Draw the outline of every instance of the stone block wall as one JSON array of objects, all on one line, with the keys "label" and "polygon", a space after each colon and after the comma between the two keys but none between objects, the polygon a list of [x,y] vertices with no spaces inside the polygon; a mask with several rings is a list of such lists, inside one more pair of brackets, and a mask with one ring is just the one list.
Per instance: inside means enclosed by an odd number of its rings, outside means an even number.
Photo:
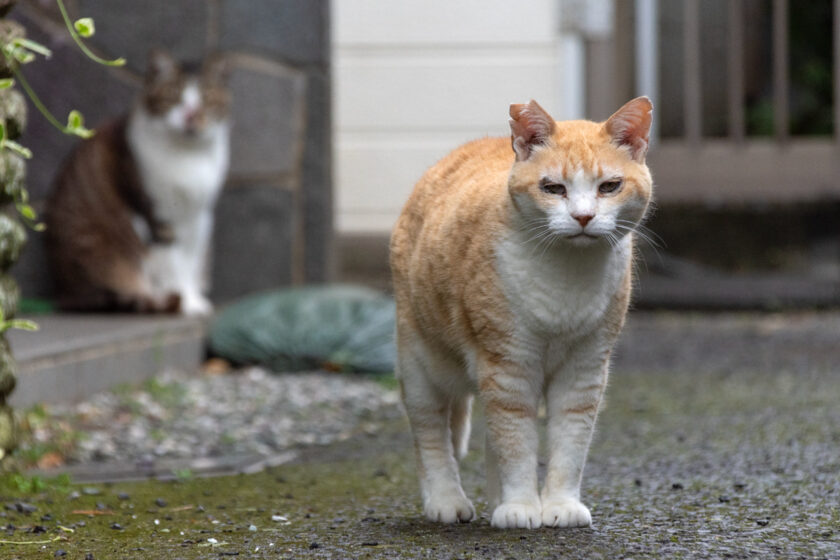
[{"label": "stone block wall", "polygon": [[[122,68],[105,68],[86,59],[68,37],[52,0],[32,0],[20,6],[14,15],[29,29],[29,35],[53,49],[53,58],[26,69],[28,78],[47,106],[62,120],[72,108],[81,110],[89,127],[127,111],[139,90],[148,50],[153,47],[164,47],[180,59],[197,60],[211,53],[222,53],[231,63],[230,86],[234,97],[231,172],[218,204],[213,257],[213,299],[222,302],[250,292],[289,284],[328,281],[332,272],[332,217],[329,43],[329,0],[84,0],[65,0],[72,17],[94,17],[97,33],[87,42],[97,53],[108,58],[124,56],[128,64]],[[43,200],[63,159],[79,140],[59,134],[34,112],[25,142],[34,152],[28,184],[34,201]],[[26,297],[48,297],[52,289],[40,240],[36,233],[16,273]]]},{"label": "stone block wall", "polygon": [[[20,221],[13,203],[20,199],[25,177],[25,164],[22,158],[8,149],[2,149],[0,153],[0,307],[4,321],[13,318],[17,311],[20,293],[18,285],[9,273],[10,269],[19,259],[26,240],[26,231]],[[16,385],[16,365],[3,331],[0,331],[0,463],[15,446],[17,438],[17,427],[14,415],[6,401]],[[14,88],[0,90],[0,121],[3,125],[6,137],[11,140],[17,140],[26,125],[26,107],[21,93]],[[0,42],[5,43],[12,38],[25,36],[24,28],[6,18],[6,12],[14,6],[14,0],[0,0]],[[6,58],[0,59],[0,78],[11,78],[13,70]]]}]

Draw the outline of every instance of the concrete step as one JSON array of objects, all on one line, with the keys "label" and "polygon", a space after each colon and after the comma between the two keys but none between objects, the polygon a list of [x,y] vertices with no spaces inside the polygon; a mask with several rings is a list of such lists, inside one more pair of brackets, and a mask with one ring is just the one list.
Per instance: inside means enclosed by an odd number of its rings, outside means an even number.
[{"label": "concrete step", "polygon": [[170,368],[196,371],[204,357],[205,321],[193,318],[165,316],[56,314],[34,317],[41,328],[37,332],[11,331],[7,333],[18,367],[18,384],[9,401],[13,407],[26,407],[41,402],[71,402],[81,400],[92,393],[126,383],[136,383]]}]

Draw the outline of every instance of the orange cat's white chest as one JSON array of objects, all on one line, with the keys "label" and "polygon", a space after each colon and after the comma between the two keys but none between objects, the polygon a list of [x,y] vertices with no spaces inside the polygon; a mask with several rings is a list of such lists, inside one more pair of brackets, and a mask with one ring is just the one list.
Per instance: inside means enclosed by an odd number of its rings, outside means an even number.
[{"label": "orange cat's white chest", "polygon": [[516,321],[516,330],[543,337],[584,335],[593,330],[602,320],[622,285],[632,251],[630,235],[614,247],[542,247],[527,243],[527,238],[517,232],[500,239],[496,249],[496,270],[511,313]]}]

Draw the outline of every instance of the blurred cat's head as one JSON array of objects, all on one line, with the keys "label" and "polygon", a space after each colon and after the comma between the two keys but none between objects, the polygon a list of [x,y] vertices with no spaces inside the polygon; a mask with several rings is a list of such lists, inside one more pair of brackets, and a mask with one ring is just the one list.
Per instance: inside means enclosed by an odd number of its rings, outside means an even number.
[{"label": "blurred cat's head", "polygon": [[576,245],[587,245],[602,242],[617,243],[622,237],[636,228],[643,218],[651,197],[652,179],[645,162],[649,139],[652,105],[648,98],[640,97],[628,102],[605,122],[577,121],[557,122],[533,100],[527,104],[515,104],[510,107],[512,144],[516,157],[509,179],[509,191],[525,227],[545,237],[551,236]]},{"label": "blurred cat's head", "polygon": [[226,87],[227,71],[225,61],[219,57],[208,58],[201,64],[180,63],[165,51],[155,49],[150,53],[141,100],[141,107],[157,125],[169,133],[182,136],[186,139],[199,139],[211,136],[227,128],[230,100],[230,94]]}]

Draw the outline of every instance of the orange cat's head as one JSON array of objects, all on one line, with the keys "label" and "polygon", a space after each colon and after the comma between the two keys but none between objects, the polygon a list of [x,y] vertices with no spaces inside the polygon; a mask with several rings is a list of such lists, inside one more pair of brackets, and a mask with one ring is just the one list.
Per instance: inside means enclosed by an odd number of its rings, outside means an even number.
[{"label": "orange cat's head", "polygon": [[589,121],[569,121],[557,122],[533,100],[526,104],[515,104],[510,107],[512,143],[516,158],[509,176],[509,191],[521,219],[521,224],[530,230],[541,227],[552,235],[572,243],[582,245],[606,242],[613,244],[635,228],[643,218],[652,194],[652,179],[645,162],[649,139],[652,105],[648,97],[639,97],[627,103],[602,124]]}]

